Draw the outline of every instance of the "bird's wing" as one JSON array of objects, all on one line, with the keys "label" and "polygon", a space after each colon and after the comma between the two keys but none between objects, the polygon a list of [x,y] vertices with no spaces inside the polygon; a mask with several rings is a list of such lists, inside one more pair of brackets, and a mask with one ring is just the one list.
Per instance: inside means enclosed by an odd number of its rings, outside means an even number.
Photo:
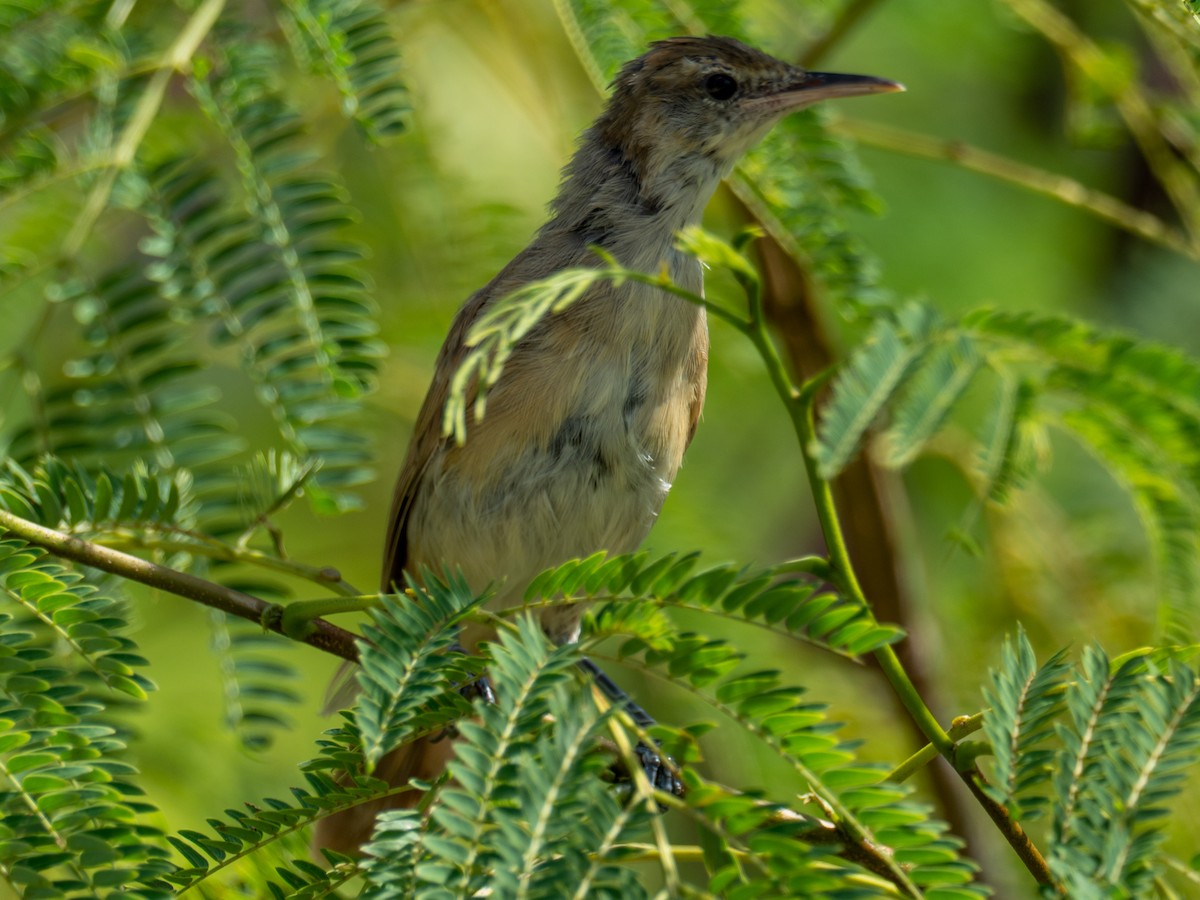
[{"label": "bird's wing", "polygon": [[694,393],[689,408],[689,426],[687,438],[684,447],[685,452],[690,445],[697,431],[706,395],[709,340],[707,326],[703,325],[700,339],[701,343],[697,353],[690,363],[694,366],[698,367],[698,371],[694,372],[690,380],[694,385]]},{"label": "bird's wing", "polygon": [[415,422],[407,453],[395,486],[389,515],[382,573],[382,589],[389,592],[395,584],[403,588],[403,573],[407,560],[407,529],[410,512],[425,472],[438,449],[448,439],[443,436],[442,419],[451,381],[467,352],[465,341],[470,329],[490,299],[496,295],[493,282],[470,297],[457,313],[448,335],[438,354],[433,379]]}]

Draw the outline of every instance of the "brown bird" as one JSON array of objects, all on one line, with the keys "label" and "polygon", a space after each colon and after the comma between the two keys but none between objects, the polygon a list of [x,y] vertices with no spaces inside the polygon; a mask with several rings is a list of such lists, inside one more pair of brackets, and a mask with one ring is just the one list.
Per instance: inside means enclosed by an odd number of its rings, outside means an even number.
[{"label": "brown bird", "polygon": [[[806,72],[727,37],[662,40],[621,69],[602,115],[583,135],[545,223],[525,249],[460,308],[437,360],[433,381],[420,411],[394,494],[385,551],[382,585],[386,591],[422,567],[459,569],[476,592],[496,585],[494,608],[518,603],[528,582],[542,570],[602,550],[619,553],[635,550],[653,525],[696,429],[705,396],[708,338],[704,309],[647,285],[600,283],[561,313],[547,317],[515,348],[497,385],[490,392],[485,418],[471,424],[462,446],[443,435],[442,422],[450,381],[466,353],[465,338],[483,313],[514,290],[564,269],[599,264],[592,247],[600,246],[628,268],[653,273],[665,266],[675,283],[695,293],[702,291],[701,265],[675,248],[676,231],[697,222],[716,187],[742,155],[784,114],[824,99],[903,90],[893,82],[872,77]],[[453,753],[453,741],[421,739],[393,751],[382,760],[375,774],[397,785],[438,776]],[[316,843],[351,853],[368,839],[381,804],[374,803],[322,821]],[[579,607],[565,606],[544,611],[541,625],[552,642],[569,642],[579,637]],[[652,751],[642,748],[648,774],[668,791],[678,787]],[[411,805],[419,795],[411,791],[391,799],[389,806]],[[479,632],[463,635],[467,647],[491,636]]]}]

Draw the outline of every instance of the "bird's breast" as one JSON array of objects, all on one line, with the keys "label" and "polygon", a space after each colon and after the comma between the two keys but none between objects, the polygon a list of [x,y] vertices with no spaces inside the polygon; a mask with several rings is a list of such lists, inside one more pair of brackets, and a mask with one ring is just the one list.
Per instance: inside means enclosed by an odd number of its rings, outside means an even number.
[{"label": "bird's breast", "polygon": [[[641,542],[657,515],[679,467],[704,393],[707,357],[707,331],[703,309],[649,286],[627,283],[618,288],[605,284],[565,311],[549,318],[512,353],[501,379],[490,394],[485,419],[470,427],[465,445],[447,449],[433,463],[415,504],[409,544],[413,560],[435,559],[461,567],[471,582],[481,586],[505,576],[517,591],[540,570],[600,550],[628,553]],[[688,280],[699,288],[699,266]]]}]

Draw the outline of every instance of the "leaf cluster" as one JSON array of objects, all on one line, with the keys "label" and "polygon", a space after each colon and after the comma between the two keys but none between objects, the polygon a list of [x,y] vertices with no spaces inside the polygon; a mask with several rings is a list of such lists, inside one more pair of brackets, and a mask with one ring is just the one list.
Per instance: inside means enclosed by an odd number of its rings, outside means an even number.
[{"label": "leaf cluster", "polygon": [[1068,663],[1061,652],[1038,667],[1029,640],[1022,633],[1005,644],[1004,657],[985,694],[991,706],[985,716],[985,729],[993,754],[992,779],[984,789],[1028,823],[1044,816],[1050,867],[1061,888],[1072,897],[1146,896],[1171,868],[1184,867],[1162,851],[1171,802],[1181,794],[1200,742],[1200,680],[1191,668],[1164,653],[1135,653],[1112,662],[1097,645],[1086,646],[1079,664]]},{"label": "leaf cluster", "polygon": [[160,831],[149,822],[155,809],[136,785],[137,770],[129,761],[123,727],[114,715],[117,695],[142,701],[154,686],[139,670],[147,664],[127,636],[122,605],[50,559],[44,552],[11,539],[0,541],[0,598],[15,614],[0,612],[0,871],[0,877],[24,897],[97,896],[163,897],[167,894],[151,886],[159,874],[170,869]]},{"label": "leaf cluster", "polygon": [[1158,568],[1164,632],[1174,640],[1185,640],[1194,630],[1197,591],[1200,587],[1200,415],[1200,366],[1182,352],[1059,316],[981,310],[949,323],[924,306],[913,304],[877,318],[866,337],[838,370],[822,412],[814,454],[825,478],[842,472],[875,423],[885,420],[877,456],[885,465],[900,468],[931,447],[977,383],[992,392],[987,417],[975,427],[975,464],[967,470],[983,502],[1003,503],[1047,459],[1049,427],[1056,427],[1090,451],[1130,495],[1140,515]]}]

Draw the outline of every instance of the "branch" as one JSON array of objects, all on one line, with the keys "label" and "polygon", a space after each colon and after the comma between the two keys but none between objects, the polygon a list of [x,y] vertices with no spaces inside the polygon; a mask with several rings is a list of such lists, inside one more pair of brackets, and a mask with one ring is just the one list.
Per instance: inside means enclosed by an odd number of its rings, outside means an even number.
[{"label": "branch", "polygon": [[138,101],[119,140],[114,148],[110,162],[86,200],[84,207],[64,241],[60,254],[63,259],[71,259],[78,253],[107,204],[119,173],[133,162],[138,148],[154,120],[165,96],[170,79],[176,72],[185,70],[199,45],[214,25],[225,4],[225,0],[205,0],[189,20],[175,41],[164,53],[161,62]]},{"label": "branch", "polygon": [[1029,837],[1015,820],[1011,816],[1006,808],[987,795],[981,786],[983,776],[976,767],[968,771],[959,771],[962,780],[1008,842],[1027,869],[1041,885],[1057,886],[1057,882],[1051,872],[1045,859]]},{"label": "branch", "polygon": [[[7,532],[58,557],[107,572],[211,607],[262,625],[266,629],[285,636],[281,618],[264,616],[276,606],[258,598],[192,575],[162,566],[37,524],[0,509],[0,533]],[[298,640],[315,648],[355,663],[358,657],[354,634],[320,618],[313,618],[311,632]]]},{"label": "branch", "polygon": [[849,0],[849,1],[827,31],[811,44],[802,56],[799,63],[803,68],[812,69],[868,14],[880,0]]},{"label": "branch", "polygon": [[1181,161],[1163,133],[1154,105],[1134,81],[1115,80],[1109,73],[1104,51],[1076,26],[1072,20],[1044,0],[1005,0],[1007,6],[1054,46],[1063,59],[1110,96],[1149,166],[1168,196],[1193,240],[1200,240],[1200,186],[1193,174]]},{"label": "branch", "polygon": [[943,160],[1053,198],[1067,205],[1088,211],[1107,223],[1195,260],[1200,260],[1200,245],[1156,216],[1132,206],[1119,199],[1066,176],[1040,169],[956,140],[944,140],[890,126],[846,119],[831,124],[832,130],[865,144],[920,158]]}]

